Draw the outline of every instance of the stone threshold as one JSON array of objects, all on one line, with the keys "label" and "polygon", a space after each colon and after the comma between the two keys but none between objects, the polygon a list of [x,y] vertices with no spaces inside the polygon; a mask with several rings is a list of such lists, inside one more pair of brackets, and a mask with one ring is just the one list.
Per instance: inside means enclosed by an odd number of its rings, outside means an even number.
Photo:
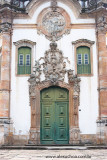
[{"label": "stone threshold", "polygon": [[96,146],[69,146],[71,145],[67,146],[59,146],[61,145],[55,146],[39,146],[41,145],[35,146],[37,145],[34,146],[30,145],[32,146],[28,145],[30,146],[0,146],[0,149],[8,149],[12,150],[13,148],[13,150],[17,149],[22,150],[20,149],[27,150],[89,150],[93,149],[91,150],[96,149],[107,149],[107,146],[98,146],[100,145]]}]

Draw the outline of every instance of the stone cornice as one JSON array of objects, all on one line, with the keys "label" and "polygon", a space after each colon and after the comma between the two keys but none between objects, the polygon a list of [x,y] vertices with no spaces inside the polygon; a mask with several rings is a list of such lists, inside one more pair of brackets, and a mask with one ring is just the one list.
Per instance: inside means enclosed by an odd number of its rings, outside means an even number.
[{"label": "stone cornice", "polygon": [[10,4],[6,3],[0,6],[0,12],[6,10],[13,12],[17,12],[16,11],[20,13],[25,13],[25,8],[20,8],[14,5],[12,5]]},{"label": "stone cornice", "polygon": [[92,45],[96,42],[90,40],[84,39],[79,39],[79,40],[71,42],[73,43],[71,44],[76,45],[80,43],[87,43],[91,45]]},{"label": "stone cornice", "polygon": [[21,40],[20,40],[16,42],[13,42],[15,46],[19,46],[23,44],[24,43],[25,44],[29,44],[33,46],[36,45],[36,42],[35,42],[25,39]]}]

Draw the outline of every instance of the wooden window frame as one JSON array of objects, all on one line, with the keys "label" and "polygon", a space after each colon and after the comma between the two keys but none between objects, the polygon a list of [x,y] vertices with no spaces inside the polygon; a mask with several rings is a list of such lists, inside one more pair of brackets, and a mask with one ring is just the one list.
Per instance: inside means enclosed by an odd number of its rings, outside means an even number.
[{"label": "wooden window frame", "polygon": [[22,47],[27,47],[31,48],[31,75],[33,72],[33,68],[35,61],[35,54],[36,46],[36,42],[33,42],[29,40],[24,40],[26,39],[18,41],[17,42],[13,42],[16,47],[15,51],[16,49],[15,53],[16,52],[15,56],[16,54],[15,59],[15,63],[16,61],[15,66],[15,75],[18,77],[29,77],[29,74],[18,74],[17,69],[18,71],[18,49]]},{"label": "wooden window frame", "polygon": [[[74,52],[75,58],[74,56],[75,62],[75,74],[76,74],[80,77],[89,77],[93,76],[93,46],[95,42],[93,41],[92,41],[85,39],[80,39],[71,43],[74,45]],[[77,48],[79,47],[83,47],[81,46],[88,47],[90,50],[90,59],[91,69],[91,73],[89,74],[77,74],[77,61],[78,63],[77,54]]]},{"label": "wooden window frame", "polygon": [[[84,65],[89,65],[89,55],[86,53],[85,52],[84,57]],[[88,64],[85,63],[86,62],[85,55],[87,55],[88,57],[87,62],[88,60]]]},{"label": "wooden window frame", "polygon": [[26,54],[26,66],[28,66],[32,65],[30,64],[31,60],[31,56],[29,56],[29,65],[27,63],[27,56],[31,54]]},{"label": "wooden window frame", "polygon": [[82,54],[79,54],[76,56],[81,55],[81,64],[78,63],[79,61],[78,60],[78,56],[77,59],[77,64],[80,65],[82,65]]},{"label": "wooden window frame", "polygon": [[23,62],[24,62],[24,55],[22,54],[20,54],[19,57],[19,66],[24,66],[23,65],[25,64],[23,63],[22,65],[20,63],[20,56],[22,55],[23,57]]}]

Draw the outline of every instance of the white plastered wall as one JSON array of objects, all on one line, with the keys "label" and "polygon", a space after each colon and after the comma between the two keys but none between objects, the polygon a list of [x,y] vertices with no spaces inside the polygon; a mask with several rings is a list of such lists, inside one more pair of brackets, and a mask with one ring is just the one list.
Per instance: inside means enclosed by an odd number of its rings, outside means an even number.
[{"label": "white plastered wall", "polygon": [[[79,113],[79,122],[80,130],[82,134],[95,134],[96,132],[96,120],[98,116],[98,102],[97,81],[97,60],[96,45],[95,29],[72,29],[70,34],[65,36],[60,40],[56,43],[58,43],[58,48],[63,51],[64,56],[69,58],[68,59],[71,61],[71,65],[69,65],[69,68],[74,69],[74,73],[75,71],[75,65],[74,50],[74,46],[72,45],[72,41],[75,41],[79,39],[87,39],[95,42],[93,46],[93,76],[91,77],[81,77],[81,85],[80,100],[80,104],[79,109],[82,109]],[[14,44],[12,42],[12,53],[11,76],[12,74],[11,81],[11,90],[12,88],[11,95],[11,117],[14,123],[14,127],[15,133],[13,134],[19,135],[17,134],[27,135],[29,134],[30,124],[31,123],[30,116],[29,94],[28,87],[28,81],[27,81],[29,77],[20,77],[16,76],[15,66],[16,64],[16,48]],[[14,29],[13,32],[13,36],[12,38],[13,42],[16,42],[23,39],[27,39],[36,42],[36,49],[33,54],[36,54],[36,60],[40,59],[39,58],[44,56],[45,51],[49,49],[49,46],[50,42],[46,39],[44,35],[38,35],[36,29]],[[26,19],[27,20],[21,19],[16,19],[14,20],[14,24],[35,24],[37,19],[38,14],[44,9],[44,8],[49,7],[50,3],[47,3],[42,6],[38,8],[32,18]],[[63,8],[67,11],[71,18],[71,23],[75,24],[84,23],[94,23],[94,19],[76,19],[73,14],[69,7],[61,3],[58,3],[58,7],[59,6]],[[34,64],[34,59],[33,62],[33,66]]]}]

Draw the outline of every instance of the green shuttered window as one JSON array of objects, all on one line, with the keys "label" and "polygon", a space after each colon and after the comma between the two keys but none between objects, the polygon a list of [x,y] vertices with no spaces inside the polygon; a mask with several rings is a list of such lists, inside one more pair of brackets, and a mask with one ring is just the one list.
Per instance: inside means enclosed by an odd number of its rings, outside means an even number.
[{"label": "green shuttered window", "polygon": [[20,47],[18,50],[18,74],[20,75],[27,74],[31,74],[31,48],[27,47]]},{"label": "green shuttered window", "polygon": [[82,47],[78,47],[77,50],[77,74],[91,74],[91,69],[90,54],[90,48],[85,46],[80,46]]}]

